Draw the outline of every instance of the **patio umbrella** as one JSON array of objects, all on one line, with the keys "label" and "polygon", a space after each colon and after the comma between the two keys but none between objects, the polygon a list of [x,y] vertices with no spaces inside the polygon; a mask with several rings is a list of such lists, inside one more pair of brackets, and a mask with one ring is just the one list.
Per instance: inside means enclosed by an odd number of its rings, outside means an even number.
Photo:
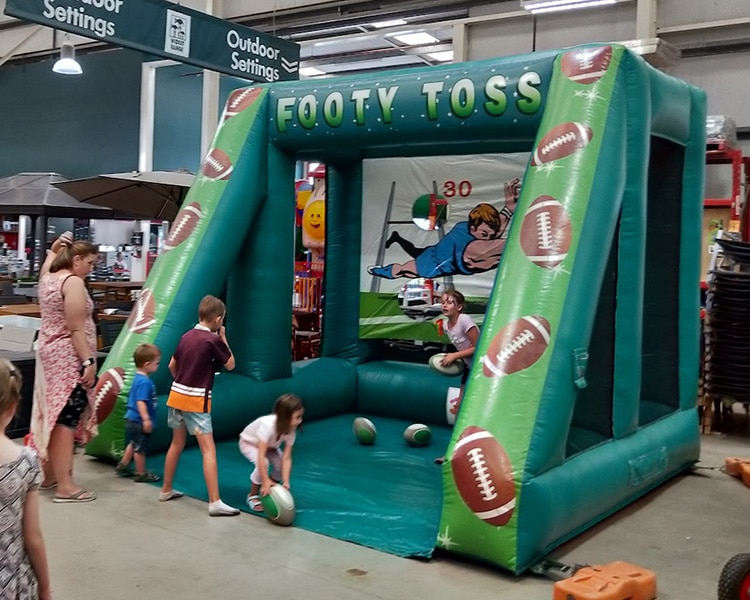
[{"label": "patio umbrella", "polygon": [[[84,205],[55,186],[59,183],[67,181],[62,175],[55,173],[22,173],[0,179],[0,215],[27,215],[31,217],[33,239],[40,239],[42,248],[46,248],[47,221],[49,217],[94,219],[135,218],[131,215],[125,215],[111,209],[92,205]],[[31,257],[31,271],[35,272],[36,256]],[[41,218],[40,236],[37,220]],[[31,250],[36,255],[36,249]]]},{"label": "patio umbrella", "polygon": [[89,206],[83,205],[74,198],[57,188],[57,184],[68,181],[65,177],[56,173],[22,173],[0,179],[0,214],[7,215],[26,215],[34,217],[86,218],[103,219],[111,219],[117,216],[113,210],[98,206]]},{"label": "patio umbrella", "polygon": [[87,178],[64,181],[55,184],[58,188],[81,202],[131,214],[146,219],[173,220],[179,210],[180,206],[195,178],[194,174],[184,171],[135,171],[124,173],[105,174]]}]

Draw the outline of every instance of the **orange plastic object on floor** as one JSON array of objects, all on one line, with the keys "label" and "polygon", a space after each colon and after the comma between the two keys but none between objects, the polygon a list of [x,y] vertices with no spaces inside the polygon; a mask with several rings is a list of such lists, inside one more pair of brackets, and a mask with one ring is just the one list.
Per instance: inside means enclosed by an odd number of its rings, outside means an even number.
[{"label": "orange plastic object on floor", "polygon": [[616,561],[605,565],[594,565],[579,569],[573,576],[555,583],[554,587],[553,600],[653,600],[656,596],[656,576],[654,572],[632,564],[620,561]]},{"label": "orange plastic object on floor", "polygon": [[741,467],[744,465],[750,465],[750,459],[747,458],[729,457],[725,459],[725,472],[729,475],[737,477],[741,477]]}]

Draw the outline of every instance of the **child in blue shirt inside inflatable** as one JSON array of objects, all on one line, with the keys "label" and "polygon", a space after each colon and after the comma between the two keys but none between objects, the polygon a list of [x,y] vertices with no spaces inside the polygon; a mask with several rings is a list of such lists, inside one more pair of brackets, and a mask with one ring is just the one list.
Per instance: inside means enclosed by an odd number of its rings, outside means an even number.
[{"label": "child in blue shirt inside inflatable", "polygon": [[[156,387],[149,376],[158,369],[161,356],[160,350],[154,344],[141,344],[135,349],[134,356],[136,372],[130,391],[125,416],[125,436],[126,448],[121,461],[117,464],[116,471],[120,476],[134,476],[134,482],[155,482],[160,480],[159,476],[146,470],[146,459],[149,442],[153,430],[157,403]],[[135,461],[135,474],[130,471],[131,459]]]}]

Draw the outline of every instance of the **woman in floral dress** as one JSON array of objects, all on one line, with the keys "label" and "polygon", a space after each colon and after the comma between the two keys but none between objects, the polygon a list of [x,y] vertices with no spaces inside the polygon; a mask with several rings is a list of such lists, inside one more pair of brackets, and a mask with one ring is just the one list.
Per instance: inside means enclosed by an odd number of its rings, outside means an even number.
[{"label": "woman in floral dress", "polygon": [[[52,501],[60,503],[93,501],[97,496],[82,489],[74,483],[72,474],[74,445],[76,440],[87,442],[98,431],[93,409],[93,388],[96,372],[96,326],[92,319],[93,303],[85,287],[84,278],[90,273],[97,258],[97,248],[86,241],[74,241],[67,231],[55,241],[41,269],[38,291],[42,322],[39,334],[31,425],[32,443],[44,464],[44,479],[42,489],[58,488]],[[79,382],[86,392],[81,394],[72,394]]]}]

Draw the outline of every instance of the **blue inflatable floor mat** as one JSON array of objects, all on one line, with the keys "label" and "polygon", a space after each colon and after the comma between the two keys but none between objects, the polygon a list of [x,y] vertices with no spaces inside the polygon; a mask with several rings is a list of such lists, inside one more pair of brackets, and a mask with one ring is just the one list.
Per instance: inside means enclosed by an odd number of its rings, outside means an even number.
[{"label": "blue inflatable floor mat", "polygon": [[[432,444],[421,448],[408,447],[403,438],[403,431],[411,422],[368,415],[343,415],[304,424],[304,430],[298,433],[294,449],[291,488],[297,511],[294,526],[339,539],[349,541],[400,556],[431,557],[438,530],[442,498],[441,468],[433,462],[436,457],[442,455],[449,441],[451,429],[445,426],[432,426]],[[251,513],[245,503],[252,466],[240,453],[235,439],[216,443],[221,495],[224,502]],[[199,448],[191,446],[183,452],[173,486],[189,496],[207,500]],[[365,446],[358,444],[351,431],[354,416],[368,416],[378,429],[375,445]],[[150,467],[158,473],[163,469],[163,455],[149,458]]]}]

